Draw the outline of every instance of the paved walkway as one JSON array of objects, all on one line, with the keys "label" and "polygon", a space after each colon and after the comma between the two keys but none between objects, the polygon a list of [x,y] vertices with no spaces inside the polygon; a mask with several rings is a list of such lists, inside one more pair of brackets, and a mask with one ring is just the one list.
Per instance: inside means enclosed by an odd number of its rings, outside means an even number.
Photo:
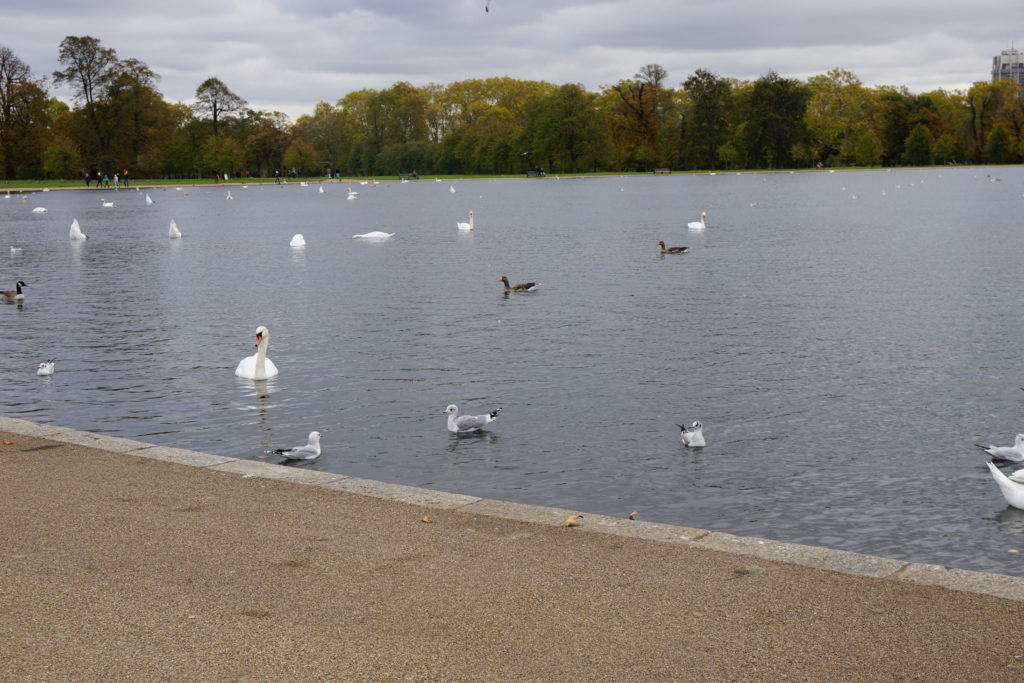
[{"label": "paved walkway", "polygon": [[[562,681],[777,680],[850,681],[925,680],[1024,681],[1024,591],[1020,580],[912,565],[844,553],[830,556],[848,571],[823,570],[831,552],[587,514],[575,529],[560,526],[565,512],[407,489],[307,471],[170,449],[0,418],[0,680],[48,680],[527,680]],[[791,554],[799,565],[748,554]],[[921,582],[961,584],[971,592]],[[736,553],[706,545],[731,542]]]}]

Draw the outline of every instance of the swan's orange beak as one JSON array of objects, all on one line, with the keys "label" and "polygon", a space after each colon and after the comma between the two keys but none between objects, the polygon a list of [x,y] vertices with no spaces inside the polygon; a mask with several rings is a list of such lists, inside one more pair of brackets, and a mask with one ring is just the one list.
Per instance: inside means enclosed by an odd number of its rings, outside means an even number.
[{"label": "swan's orange beak", "polygon": [[257,333],[255,342],[254,347],[258,348],[262,340],[262,335]]}]

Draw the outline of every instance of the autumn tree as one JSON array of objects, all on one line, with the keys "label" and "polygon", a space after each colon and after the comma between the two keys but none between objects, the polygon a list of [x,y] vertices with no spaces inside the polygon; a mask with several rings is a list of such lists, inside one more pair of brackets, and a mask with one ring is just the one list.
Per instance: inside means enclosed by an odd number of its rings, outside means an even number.
[{"label": "autumn tree", "polygon": [[0,161],[5,179],[13,179],[19,174],[30,176],[32,172],[38,173],[42,167],[42,158],[48,122],[47,101],[46,94],[40,82],[32,76],[30,68],[7,47],[0,45]]},{"label": "autumn tree", "polygon": [[67,83],[71,86],[76,100],[83,105],[84,120],[76,131],[80,146],[85,146],[90,156],[106,156],[108,144],[108,131],[101,126],[98,107],[118,59],[115,49],[103,47],[99,39],[89,36],[67,36],[59,45],[58,61],[65,68],[52,73],[55,85]]},{"label": "autumn tree", "polygon": [[865,141],[875,137],[870,134],[874,112],[874,101],[868,90],[853,73],[836,68],[823,75],[812,76],[808,81],[810,93],[807,109],[807,123],[817,159],[827,165],[832,158],[841,163],[853,161],[865,150]]},{"label": "autumn tree", "polygon": [[1008,80],[1000,80],[992,83],[981,81],[974,83],[967,93],[966,104],[969,114],[967,125],[968,134],[967,139],[968,153],[975,162],[983,160],[985,144],[993,127],[1004,109],[1010,106],[1020,93],[1020,87],[1016,82]]},{"label": "autumn tree", "polygon": [[212,129],[215,136],[219,134],[219,124],[225,116],[244,112],[246,101],[234,93],[219,79],[211,76],[198,86],[195,95],[196,102],[193,107],[197,114],[209,116],[212,123]]}]

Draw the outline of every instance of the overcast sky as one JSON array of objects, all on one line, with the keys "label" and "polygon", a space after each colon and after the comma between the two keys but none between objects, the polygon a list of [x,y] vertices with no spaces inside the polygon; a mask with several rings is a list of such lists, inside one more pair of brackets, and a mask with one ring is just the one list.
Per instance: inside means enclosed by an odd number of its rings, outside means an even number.
[{"label": "overcast sky", "polygon": [[[68,35],[92,35],[123,58],[138,58],[163,78],[158,85],[166,100],[191,102],[198,84],[213,75],[256,109],[282,111],[293,118],[311,112],[318,101],[334,102],[349,92],[364,88],[385,89],[402,80],[420,86],[496,76],[581,84],[591,91],[633,76],[643,64],[658,63],[668,71],[668,83],[675,88],[699,67],[723,76],[753,80],[773,69],[784,77],[803,79],[839,67],[853,72],[867,85],[902,85],[917,93],[939,88],[964,89],[976,81],[989,79],[992,58],[1018,38],[1020,5],[1003,0],[848,0],[842,3],[825,0],[534,0],[490,0],[490,11],[485,13],[486,0],[181,0],[170,2],[47,0],[37,3],[2,0],[0,39],[39,76],[49,76],[57,67],[58,44]],[[51,93],[68,101],[70,91],[51,87]]]}]

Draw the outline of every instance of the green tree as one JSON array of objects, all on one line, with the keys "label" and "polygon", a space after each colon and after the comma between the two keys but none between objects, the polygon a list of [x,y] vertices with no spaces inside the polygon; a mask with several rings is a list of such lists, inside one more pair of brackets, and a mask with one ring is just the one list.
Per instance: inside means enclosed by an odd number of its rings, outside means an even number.
[{"label": "green tree", "polygon": [[46,148],[44,166],[47,176],[52,178],[67,179],[73,179],[80,175],[82,168],[81,158],[73,141],[65,135],[57,135]]},{"label": "green tree", "polygon": [[854,154],[854,159],[857,165],[868,167],[876,165],[880,163],[882,158],[883,152],[881,144],[875,135],[872,131],[865,131],[859,137],[856,143]]},{"label": "green tree", "polygon": [[747,137],[748,159],[757,166],[771,168],[792,166],[795,161],[795,153],[800,146],[808,141],[808,132],[804,117],[811,92],[807,86],[793,79],[784,79],[771,70],[768,74],[755,81],[750,101]]},{"label": "green tree", "polygon": [[545,160],[550,170],[555,171],[561,170],[576,173],[583,159],[595,163],[603,155],[606,144],[605,128],[592,99],[580,85],[568,84],[558,88],[549,96],[537,102],[528,125],[526,136],[530,149],[525,152],[528,161]]},{"label": "green tree", "polygon": [[293,140],[286,150],[283,159],[284,167],[297,169],[302,176],[319,175],[322,170],[319,163],[316,152],[310,143],[300,140]]},{"label": "green tree", "polygon": [[987,139],[984,152],[984,158],[989,163],[1003,164],[1013,161],[1014,153],[1014,146],[1012,143],[1011,137],[1005,125],[1001,123],[997,123],[993,128]]},{"label": "green tree", "polygon": [[193,107],[197,114],[208,115],[212,123],[213,134],[218,136],[220,123],[225,116],[244,112],[246,101],[234,93],[219,79],[211,76],[198,86],[195,95],[196,102]]},{"label": "green tree", "polygon": [[682,85],[689,99],[689,119],[687,130],[688,147],[690,151],[690,166],[697,168],[715,169],[719,162],[719,150],[729,140],[730,134],[728,118],[732,107],[732,89],[729,81],[703,69],[697,69]]},{"label": "green tree", "polygon": [[904,145],[904,151],[902,157],[903,162],[908,165],[915,166],[926,166],[932,164],[932,148],[934,140],[931,133],[924,124],[918,124],[911,132]]},{"label": "green tree", "polygon": [[958,145],[956,139],[951,135],[947,133],[940,136],[933,145],[932,150],[932,158],[934,163],[943,164],[949,164],[957,161],[959,156]]}]

